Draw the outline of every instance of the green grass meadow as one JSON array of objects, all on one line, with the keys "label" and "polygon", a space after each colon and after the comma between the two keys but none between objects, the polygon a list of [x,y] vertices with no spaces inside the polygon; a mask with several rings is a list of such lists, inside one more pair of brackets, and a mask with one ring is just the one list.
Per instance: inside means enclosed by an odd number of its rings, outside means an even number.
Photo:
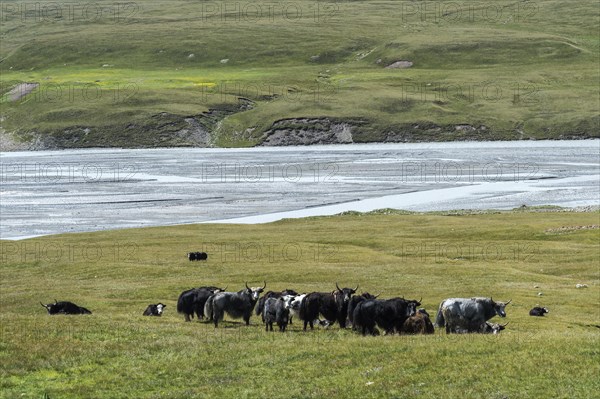
[{"label": "green grass meadow", "polygon": [[[262,225],[219,225],[205,224],[59,235],[26,240],[0,242],[2,250],[0,313],[1,398],[114,398],[478,398],[594,398],[600,390],[600,334],[599,247],[600,229],[552,230],[565,226],[600,225],[600,213],[546,212],[491,212],[483,214],[403,214],[399,212],[375,212],[281,221]],[[513,300],[507,308],[508,327],[499,335],[449,335],[439,330],[433,336],[397,336],[363,337],[336,326],[304,332],[296,321],[286,333],[267,333],[255,315],[249,327],[228,318],[217,328],[202,322],[187,323],[176,312],[176,299],[183,290],[202,285],[228,286],[229,290],[240,290],[246,281],[258,286],[264,279],[272,290],[291,288],[304,292],[334,290],[336,282],[386,297],[418,298],[433,316],[441,299],[449,297],[491,296],[500,301]],[[93,311],[90,316],[49,316],[39,303],[55,299],[72,301]],[[146,304],[161,302],[168,305],[162,318],[141,316]],[[188,262],[186,252],[204,248],[210,253],[208,262]],[[538,304],[551,309],[543,319],[528,316],[529,309]],[[577,283],[587,284],[589,288],[575,289]]]},{"label": "green grass meadow", "polygon": [[[251,146],[260,143],[272,123],[285,118],[324,117],[361,121],[362,128],[353,132],[355,142],[382,141],[395,131],[421,141],[451,140],[460,134],[453,129],[457,125],[487,126],[486,131],[470,138],[481,140],[545,138],[598,137],[599,13],[597,1],[583,0],[575,3],[556,0],[532,1],[318,1],[232,2],[158,1],[116,2],[105,0],[66,3],[44,0],[37,2],[6,1],[2,3],[0,62],[1,127],[14,140],[29,141],[38,135],[54,137],[59,145],[80,147],[101,146],[167,146],[190,145],[175,134],[186,126],[183,118],[237,105],[239,96],[252,100],[255,107],[210,122],[211,144],[219,146]],[[38,82],[40,87],[14,102],[8,92],[21,82]],[[411,136],[414,125],[441,126],[444,134],[432,130],[427,136]],[[414,62],[409,69],[385,69],[398,59]],[[162,125],[152,122],[158,114],[167,119]]]}]

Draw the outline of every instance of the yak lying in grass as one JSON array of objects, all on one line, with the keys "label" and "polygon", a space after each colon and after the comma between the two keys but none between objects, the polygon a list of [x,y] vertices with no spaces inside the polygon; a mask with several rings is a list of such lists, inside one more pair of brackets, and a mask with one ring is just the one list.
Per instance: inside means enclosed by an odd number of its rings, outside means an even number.
[{"label": "yak lying in grass", "polygon": [[46,305],[40,302],[41,306],[47,309],[48,314],[52,315],[59,314],[76,315],[83,314],[91,314],[92,312],[85,308],[68,301],[60,301],[60,302],[55,299],[55,303],[46,304]]},{"label": "yak lying in grass", "polygon": [[414,315],[409,317],[403,324],[401,331],[401,333],[406,334],[434,334],[434,327],[432,323],[428,314],[425,309],[419,309]]},{"label": "yak lying in grass", "polygon": [[546,308],[538,307],[534,307],[529,311],[529,315],[532,316],[537,316],[541,317],[545,315],[543,314],[549,313],[549,310]]},{"label": "yak lying in grass", "polygon": [[161,303],[157,303],[159,304],[149,304],[143,313],[144,316],[156,316],[160,317],[162,314],[166,305]]}]

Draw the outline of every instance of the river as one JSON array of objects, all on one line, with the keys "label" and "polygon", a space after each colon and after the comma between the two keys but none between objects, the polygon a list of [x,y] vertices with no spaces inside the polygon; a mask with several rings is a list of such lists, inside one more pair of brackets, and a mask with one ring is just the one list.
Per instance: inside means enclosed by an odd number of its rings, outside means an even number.
[{"label": "river", "polygon": [[58,233],[206,222],[263,223],[284,218],[334,214],[348,210],[367,211],[384,208],[426,211],[461,209],[509,209],[521,206],[556,205],[568,207],[598,205],[600,200],[600,140],[566,141],[465,142],[398,144],[367,144],[237,149],[94,149],[1,153],[0,238],[17,239]]}]

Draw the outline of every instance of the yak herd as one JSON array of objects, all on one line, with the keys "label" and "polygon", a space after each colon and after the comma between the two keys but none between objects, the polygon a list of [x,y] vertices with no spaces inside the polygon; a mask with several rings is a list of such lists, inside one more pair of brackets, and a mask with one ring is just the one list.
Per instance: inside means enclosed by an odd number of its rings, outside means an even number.
[{"label": "yak herd", "polygon": [[[364,335],[380,335],[380,328],[386,334],[434,334],[434,326],[426,310],[419,307],[422,299],[415,300],[398,297],[387,299],[378,299],[379,295],[373,295],[365,292],[357,294],[358,288],[340,288],[336,282],[336,289],[331,292],[315,292],[298,294],[295,290],[269,291],[260,297],[266,286],[265,281],[262,287],[249,287],[246,282],[245,288],[237,292],[227,292],[225,288],[210,286],[195,288],[182,292],[178,299],[177,310],[188,321],[196,316],[198,320],[206,319],[217,327],[225,314],[234,319],[242,318],[248,326],[252,312],[261,317],[267,331],[272,331],[275,323],[282,333],[294,319],[301,321],[304,330],[313,329],[315,324],[326,327],[337,322],[341,329],[351,325],[352,329]],[[495,316],[506,317],[505,308],[510,302],[497,302],[490,298],[476,297],[474,298],[449,298],[440,303],[435,322],[438,327],[445,327],[446,333],[489,333],[496,334],[503,330],[507,324],[490,323],[488,320]]]},{"label": "yak herd", "polygon": [[[505,329],[507,324],[492,323],[488,321],[495,316],[504,318],[506,314],[505,308],[511,301],[501,302],[485,297],[459,298],[450,298],[442,300],[433,323],[426,310],[419,307],[422,300],[406,299],[402,297],[383,299],[365,292],[357,294],[358,288],[340,288],[336,282],[336,289],[330,292],[299,293],[290,289],[279,291],[269,291],[261,296],[267,286],[265,281],[261,287],[251,287],[246,283],[242,290],[235,292],[227,291],[227,287],[204,286],[187,290],[180,294],[177,303],[177,312],[183,315],[188,322],[195,318],[212,322],[216,328],[226,315],[234,319],[243,319],[248,326],[253,312],[260,317],[267,331],[273,331],[274,323],[281,332],[285,332],[288,325],[295,321],[301,323],[304,330],[313,329],[315,325],[328,327],[336,322],[342,330],[348,326],[362,335],[379,335],[381,330],[386,334],[434,334],[434,325],[440,328],[445,328],[446,333],[473,333],[496,334]],[[42,305],[51,314],[92,314],[89,310],[67,301],[56,301],[52,304]],[[159,303],[149,305],[142,314],[145,316],[161,316],[166,305]],[[544,316],[549,309],[536,307],[528,313],[532,316]]]}]

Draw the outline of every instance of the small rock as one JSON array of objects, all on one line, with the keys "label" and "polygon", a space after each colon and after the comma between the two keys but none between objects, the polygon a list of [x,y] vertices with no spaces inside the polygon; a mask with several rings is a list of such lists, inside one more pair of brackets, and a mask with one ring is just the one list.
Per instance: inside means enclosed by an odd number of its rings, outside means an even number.
[{"label": "small rock", "polygon": [[576,288],[588,288],[588,285],[584,284],[576,284]]},{"label": "small rock", "polygon": [[536,295],[541,296],[544,294],[542,292],[537,292],[539,293]]},{"label": "small rock", "polygon": [[539,288],[539,285],[534,285],[534,288]]},{"label": "small rock", "polygon": [[413,66],[413,62],[405,60],[399,60],[387,66],[386,65],[386,69],[396,69],[401,68],[399,69],[405,68],[409,68]]},{"label": "small rock", "polygon": [[310,59],[310,60],[314,62],[319,60],[320,58],[320,56],[318,55],[313,55],[315,56],[311,56]]},{"label": "small rock", "polygon": [[195,57],[196,56],[192,53],[188,55],[189,60],[190,59]]},{"label": "small rock", "polygon": [[221,59],[220,62],[221,64],[225,64],[228,63],[229,59]]},{"label": "small rock", "polygon": [[474,131],[475,129],[470,125],[456,125],[455,128],[456,131]]}]

